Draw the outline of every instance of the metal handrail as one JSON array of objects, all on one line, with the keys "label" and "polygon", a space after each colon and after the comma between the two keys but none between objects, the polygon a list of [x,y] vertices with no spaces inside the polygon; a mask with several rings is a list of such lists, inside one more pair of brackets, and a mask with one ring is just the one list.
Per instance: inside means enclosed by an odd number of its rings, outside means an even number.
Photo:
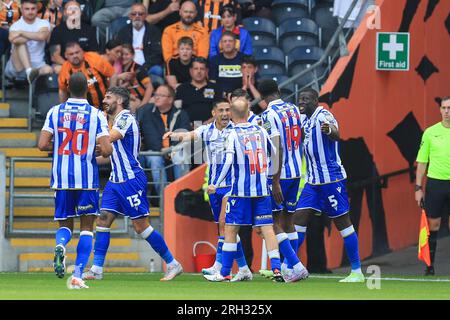
[{"label": "metal handrail", "polygon": [[[310,67],[289,78],[280,84],[279,85],[280,89],[284,87],[299,78],[309,73],[315,72],[324,62],[327,58],[330,52],[338,39],[339,35],[343,29],[358,1],[359,0],[353,0],[343,19],[340,21],[339,25],[328,44],[321,58]],[[295,92],[284,98],[292,97],[291,96],[296,94],[304,88],[308,86],[317,82],[318,78],[313,79],[315,80],[295,90]],[[258,99],[255,99],[251,102],[252,106],[257,104],[262,100]],[[320,78],[321,79],[326,75],[325,71]],[[339,50],[339,48],[336,49]]]}]

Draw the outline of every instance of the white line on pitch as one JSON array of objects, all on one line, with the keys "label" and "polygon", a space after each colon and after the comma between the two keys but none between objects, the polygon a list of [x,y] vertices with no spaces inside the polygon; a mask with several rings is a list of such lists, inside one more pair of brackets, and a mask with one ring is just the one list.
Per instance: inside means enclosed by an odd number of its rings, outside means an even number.
[{"label": "white line on pitch", "polygon": [[[370,279],[371,280],[376,280],[395,281],[416,282],[450,282],[450,279],[428,279],[408,278],[397,278],[393,277],[379,278],[366,277],[366,280]],[[327,276],[313,275],[308,276],[311,278],[317,278],[328,279],[326,278],[333,279],[343,279],[343,277],[341,276]]]}]

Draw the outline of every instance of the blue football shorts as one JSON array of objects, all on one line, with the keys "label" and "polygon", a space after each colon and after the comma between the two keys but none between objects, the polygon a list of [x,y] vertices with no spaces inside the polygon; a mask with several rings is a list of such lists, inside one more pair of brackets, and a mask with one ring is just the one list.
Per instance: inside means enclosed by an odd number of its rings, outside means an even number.
[{"label": "blue football shorts", "polygon": [[346,180],[340,180],[342,181],[319,185],[314,185],[306,183],[298,201],[297,209],[313,209],[327,214],[331,218],[335,218],[345,214],[349,211],[349,202],[345,184]]},{"label": "blue football shorts", "polygon": [[229,196],[226,209],[225,223],[231,225],[251,225],[255,226],[272,225],[273,221],[271,206],[271,196],[259,197],[235,197]]},{"label": "blue football shorts", "polygon": [[229,194],[231,190],[231,186],[227,186],[229,187],[219,187],[217,188],[215,193],[209,195],[209,200],[215,223],[219,223],[219,218],[222,205],[222,201],[224,197],[225,197]]},{"label": "blue football shorts", "polygon": [[145,173],[144,172],[136,174],[135,178],[126,181],[122,183],[115,183],[108,181],[104,190],[102,200],[101,211],[107,211],[116,214],[124,215],[134,219],[149,215],[149,204],[147,198],[147,179]]},{"label": "blue football shorts", "polygon": [[[284,200],[281,204],[277,204],[271,196],[272,202],[271,200],[272,206],[272,211],[280,211],[284,210],[290,213],[294,213],[296,210],[298,199],[298,193],[300,182],[300,178],[296,178],[292,179],[281,179],[280,184]],[[272,191],[272,179],[268,179],[270,187]]]},{"label": "blue football shorts", "polygon": [[64,220],[78,216],[85,215],[99,215],[99,190],[55,190],[55,211],[54,220]]}]

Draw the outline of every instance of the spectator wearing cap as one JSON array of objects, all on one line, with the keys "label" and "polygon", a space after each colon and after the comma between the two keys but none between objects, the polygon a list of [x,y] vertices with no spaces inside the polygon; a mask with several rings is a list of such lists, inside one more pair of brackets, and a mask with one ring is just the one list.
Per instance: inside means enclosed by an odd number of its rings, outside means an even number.
[{"label": "spectator wearing cap", "polygon": [[131,24],[127,25],[120,30],[117,37],[120,43],[132,45],[135,52],[134,61],[148,71],[149,76],[155,75],[159,77],[163,77],[163,64],[161,44],[161,31],[156,27],[146,22],[147,11],[144,5],[140,3],[135,3],[131,8],[129,16],[131,20]]},{"label": "spectator wearing cap", "polygon": [[65,4],[64,13],[65,21],[53,29],[50,40],[49,45],[51,60],[53,64],[53,67],[56,73],[60,72],[62,64],[66,61],[64,57],[65,55],[66,44],[70,42],[77,42],[84,51],[98,51],[98,46],[95,28],[81,21],[81,11],[80,4],[76,1],[69,1]]},{"label": "spectator wearing cap", "polygon": [[173,57],[178,56],[178,50],[177,45],[180,38],[187,36],[193,39],[194,47],[194,55],[206,58],[208,57],[209,47],[209,34],[206,28],[203,27],[200,22],[196,22],[197,13],[196,4],[192,1],[186,1],[181,5],[180,14],[181,21],[167,27],[163,32],[162,37],[162,42],[163,58],[166,63]]},{"label": "spectator wearing cap", "polygon": [[223,50],[220,46],[220,42],[221,36],[223,32],[227,31],[231,32],[236,35],[236,48],[245,55],[252,55],[253,51],[252,48],[251,37],[248,31],[244,28],[236,25],[237,14],[235,8],[230,4],[223,6],[220,13],[222,26],[212,31],[210,37],[210,46],[209,57],[211,58],[219,54]]}]

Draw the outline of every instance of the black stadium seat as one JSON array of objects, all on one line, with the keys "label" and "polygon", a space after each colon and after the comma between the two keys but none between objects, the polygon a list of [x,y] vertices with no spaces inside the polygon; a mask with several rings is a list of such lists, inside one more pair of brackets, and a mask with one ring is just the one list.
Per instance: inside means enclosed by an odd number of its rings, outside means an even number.
[{"label": "black stadium seat", "polygon": [[250,32],[252,39],[252,46],[271,46],[276,44],[277,33],[275,24],[270,20],[265,18],[255,17],[251,17],[245,18],[242,22],[245,29],[246,29]]},{"label": "black stadium seat", "polygon": [[279,27],[279,43],[284,52],[287,53],[297,46],[318,46],[319,30],[317,24],[313,20],[306,18],[293,18],[283,21]]},{"label": "black stadium seat", "polygon": [[[324,52],[321,48],[313,46],[300,46],[302,47],[297,47],[288,53],[288,73],[290,77],[295,75],[306,69],[310,68],[314,64],[323,56]],[[309,73],[304,76],[297,79],[295,82],[300,86],[305,85],[314,79],[311,73]],[[317,77],[321,76],[326,71],[327,67],[327,63],[325,61],[321,66],[316,69],[316,73]]]},{"label": "black stadium seat", "polygon": [[[321,45],[324,49],[327,46],[339,25],[337,18],[333,16],[333,5],[328,3],[317,3],[313,11],[313,15],[314,19],[318,25],[321,29],[322,37],[322,41]],[[337,41],[336,44],[337,47]]]},{"label": "black stadium seat", "polygon": [[272,4],[272,12],[277,25],[289,18],[300,18],[309,17],[308,6],[308,0],[274,0]]},{"label": "black stadium seat", "polygon": [[269,74],[271,75],[276,74],[284,74],[286,70],[285,65],[285,55],[281,49],[275,46],[258,46],[253,48],[253,55],[258,65],[258,72],[261,76]]}]

